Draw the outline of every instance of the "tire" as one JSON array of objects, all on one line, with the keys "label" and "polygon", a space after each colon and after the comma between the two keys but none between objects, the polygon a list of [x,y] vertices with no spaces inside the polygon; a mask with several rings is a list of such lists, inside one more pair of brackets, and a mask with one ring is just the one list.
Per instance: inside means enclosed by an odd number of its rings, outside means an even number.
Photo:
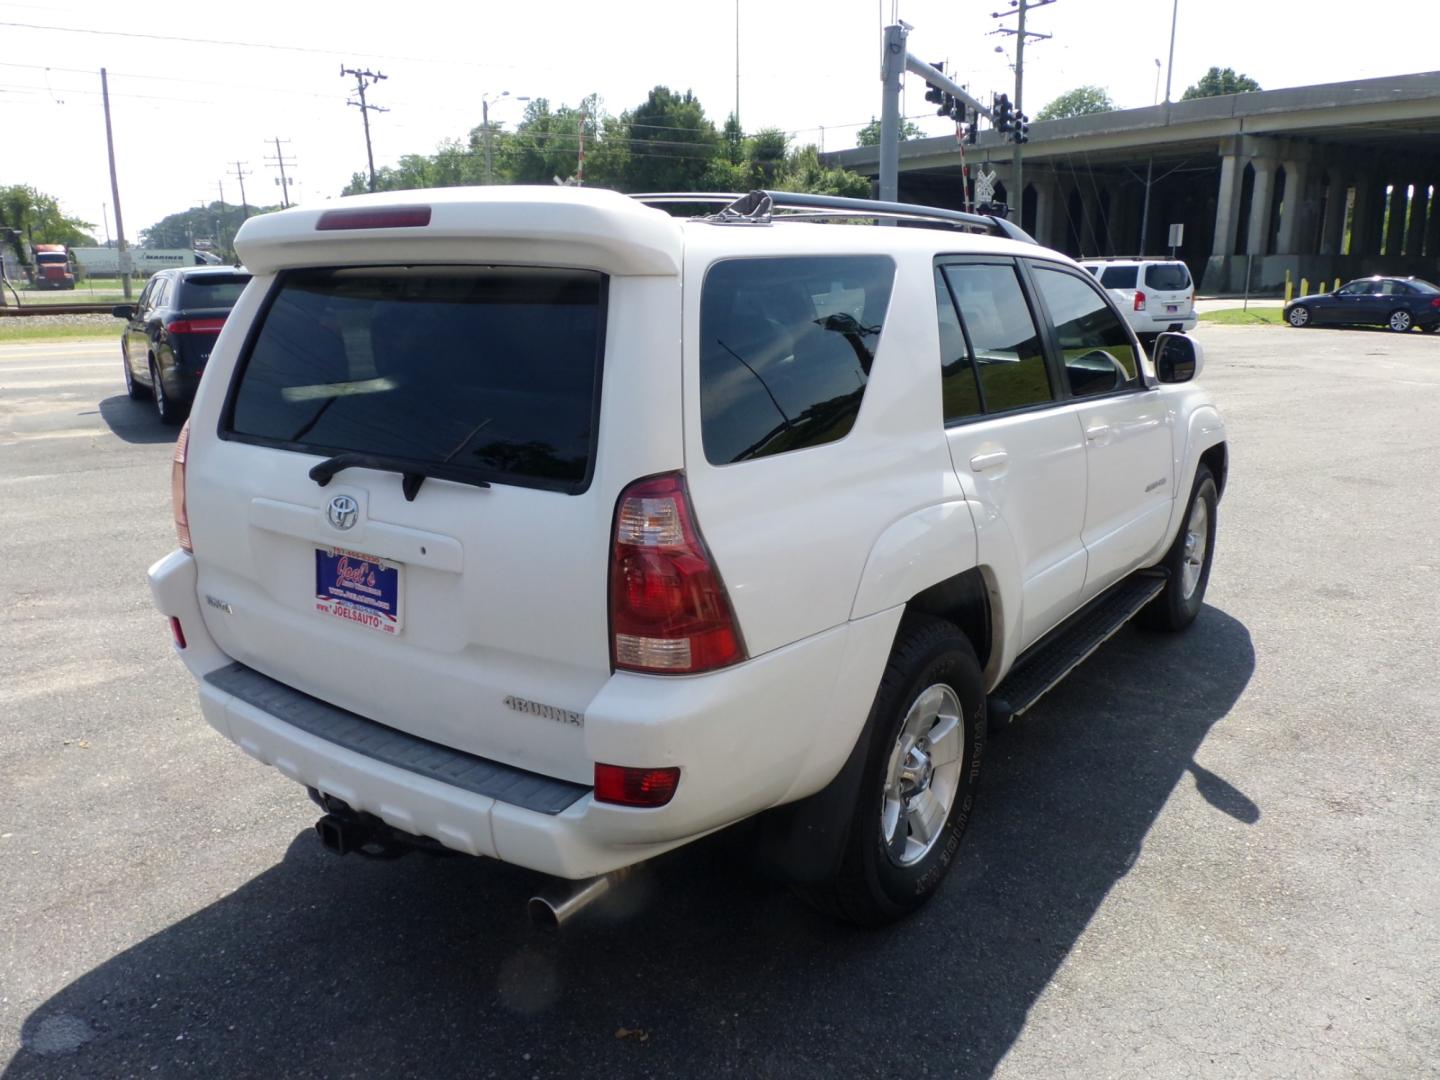
[{"label": "tire", "polygon": [[143,400],[147,395],[145,388],[135,382],[127,357],[122,350],[122,366],[126,393],[130,400]]},{"label": "tire", "polygon": [[152,356],[150,362],[149,369],[152,382],[152,392],[155,403],[157,415],[162,424],[169,426],[177,426],[181,421],[181,411],[166,393],[156,362]]},{"label": "tire", "polygon": [[1165,588],[1141,613],[1142,622],[1153,630],[1177,632],[1185,629],[1194,621],[1202,606],[1213,559],[1217,520],[1218,492],[1213,476],[1208,467],[1202,464],[1197,471],[1180,532],[1160,565],[1168,571],[1169,577]]},{"label": "tire", "polygon": [[[930,616],[908,616],[901,625],[867,723],[870,744],[840,868],[831,880],[796,890],[810,904],[841,919],[864,925],[878,925],[897,920],[922,906],[937,890],[954,861],[973,808],[986,736],[986,704],[980,667],[968,638],[952,624]],[[947,759],[938,763],[933,755],[943,742]]]},{"label": "tire", "polygon": [[1402,308],[1394,310],[1390,315],[1386,324],[1389,330],[1401,333],[1408,332],[1414,327],[1413,317],[1409,311]]},{"label": "tire", "polygon": [[1290,309],[1286,316],[1289,325],[1296,328],[1304,328],[1311,325],[1311,313],[1308,307],[1301,305],[1296,305]]},{"label": "tire", "polygon": [[1440,322],[1439,322],[1428,325],[1422,325],[1420,329],[1422,333],[1428,333],[1432,334],[1440,331]]}]

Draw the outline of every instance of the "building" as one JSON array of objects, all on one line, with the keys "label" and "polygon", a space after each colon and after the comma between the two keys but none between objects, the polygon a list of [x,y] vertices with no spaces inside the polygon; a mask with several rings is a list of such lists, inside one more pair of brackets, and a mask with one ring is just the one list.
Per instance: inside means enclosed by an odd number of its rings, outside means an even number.
[{"label": "building", "polygon": [[[1286,273],[1314,282],[1379,273],[1440,277],[1440,71],[1350,82],[1213,97],[1032,124],[1023,152],[1025,192],[1020,223],[1040,241],[1076,256],[1141,253],[1166,253],[1170,224],[1185,226],[1178,251],[1206,293],[1242,291],[1274,291],[1282,287]],[[963,205],[961,146],[950,136],[901,143],[899,199],[957,208]],[[986,130],[976,145],[963,147],[972,175],[982,166],[998,172],[997,200],[1005,200],[1014,146]],[[877,146],[826,154],[829,163],[877,177]]]}]

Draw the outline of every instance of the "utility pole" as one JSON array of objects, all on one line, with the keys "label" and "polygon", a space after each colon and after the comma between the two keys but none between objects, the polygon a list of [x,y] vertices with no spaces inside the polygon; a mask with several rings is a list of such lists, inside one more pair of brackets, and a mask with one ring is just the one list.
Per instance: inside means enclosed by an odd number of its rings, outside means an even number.
[{"label": "utility pole", "polygon": [[252,175],[247,171],[243,171],[244,162],[235,161],[235,174],[238,182],[242,200],[242,212],[244,219],[248,220],[248,209],[243,182],[245,176]]},{"label": "utility pole", "polygon": [[122,287],[124,298],[128,301],[132,296],[131,277],[127,255],[127,246],[124,233],[113,144],[113,137],[108,92],[108,80],[106,68],[101,67],[102,95],[105,117],[108,157],[116,226],[118,260],[121,270]]},{"label": "utility pole", "polygon": [[369,175],[369,190],[373,193],[376,189],[376,177],[368,116],[369,111],[386,112],[390,110],[377,106],[368,104],[366,98],[366,88],[372,84],[387,78],[384,74],[367,70],[345,68],[342,64],[340,71],[341,76],[355,76],[359,101],[350,100],[346,103],[361,109],[366,144]]},{"label": "utility pole", "polygon": [[[490,185],[493,181],[492,134],[489,118],[489,106],[492,97],[487,93],[482,95],[482,118],[484,174],[483,181],[485,185]],[[494,99],[497,103],[502,99],[511,98],[510,90],[503,90]],[[528,102],[532,99],[528,96],[518,96],[511,99],[520,102]]]},{"label": "utility pole", "polygon": [[[275,157],[266,157],[266,163],[270,166],[278,166],[280,176],[277,181],[282,190],[282,206],[287,208],[291,205],[288,195],[289,187],[296,182],[288,178],[285,170],[287,165],[293,166],[297,163],[294,159],[286,160],[281,145],[281,141],[277,136],[274,140],[276,151]],[[284,140],[287,144],[290,140]]]},{"label": "utility pole", "polygon": [[[1028,9],[1046,6],[1056,0],[1010,0],[1012,11],[992,13],[992,18],[998,19],[1018,14],[1018,24],[1016,28],[1003,27],[995,32],[1016,37],[1016,48],[1014,110],[1017,117],[1016,124],[1024,123],[1023,95],[1024,49],[1028,38],[1047,40],[1052,36],[1026,30],[1026,17]],[[1013,153],[1012,180],[1015,191],[1007,200],[1016,208],[1015,222],[1024,228],[1023,140],[1015,140]]]},{"label": "utility pole", "polygon": [[587,117],[583,109],[579,112],[578,127],[578,155],[576,179],[576,186],[583,186],[584,182],[585,147],[585,126]]}]

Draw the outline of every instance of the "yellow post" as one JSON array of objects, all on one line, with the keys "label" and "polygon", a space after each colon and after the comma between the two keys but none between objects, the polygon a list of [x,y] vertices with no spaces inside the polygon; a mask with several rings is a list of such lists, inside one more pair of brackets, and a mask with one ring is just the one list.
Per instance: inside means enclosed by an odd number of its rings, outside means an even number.
[{"label": "yellow post", "polygon": [[1290,302],[1293,297],[1293,282],[1291,272],[1287,267],[1285,274],[1285,278],[1284,299],[1286,303]]},{"label": "yellow post", "polygon": [[1300,295],[1304,296],[1309,294],[1308,278],[1302,278],[1300,284]]},{"label": "yellow post", "polygon": [[1338,276],[1334,280],[1332,291],[1338,291],[1341,286],[1341,280]]}]

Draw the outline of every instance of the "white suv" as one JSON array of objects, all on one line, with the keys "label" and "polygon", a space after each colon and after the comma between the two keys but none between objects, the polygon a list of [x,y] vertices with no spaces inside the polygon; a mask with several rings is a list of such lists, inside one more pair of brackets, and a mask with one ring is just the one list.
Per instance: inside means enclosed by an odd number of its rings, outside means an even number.
[{"label": "white suv", "polygon": [[1099,260],[1082,260],[1081,265],[1092,273],[1111,294],[1142,342],[1147,342],[1161,332],[1172,331],[1185,332],[1193,329],[1198,321],[1194,308],[1194,284],[1186,264],[1180,261],[1118,257]]},{"label": "white suv", "polygon": [[865,923],[895,918],[924,902],[952,863],[972,808],[989,723],[1019,714],[1135,612],[1171,630],[1193,621],[1205,592],[1227,464],[1223,420],[1198,385],[1199,345],[1163,335],[1153,366],[1106,295],[1075,263],[998,220],[911,206],[757,192],[718,213],[687,220],[610,191],[518,187],[401,192],[251,218],[236,245],[254,276],[222,332],[174,456],[175,517],[182,547],[150,568],[152,592],[199,687],[203,715],[221,734],[307,788],[324,809],[320,838],[338,852],[427,844],[512,862],[583,884],[544,912],[561,919],[630,865],[756,814],[759,856],[823,908]]}]

